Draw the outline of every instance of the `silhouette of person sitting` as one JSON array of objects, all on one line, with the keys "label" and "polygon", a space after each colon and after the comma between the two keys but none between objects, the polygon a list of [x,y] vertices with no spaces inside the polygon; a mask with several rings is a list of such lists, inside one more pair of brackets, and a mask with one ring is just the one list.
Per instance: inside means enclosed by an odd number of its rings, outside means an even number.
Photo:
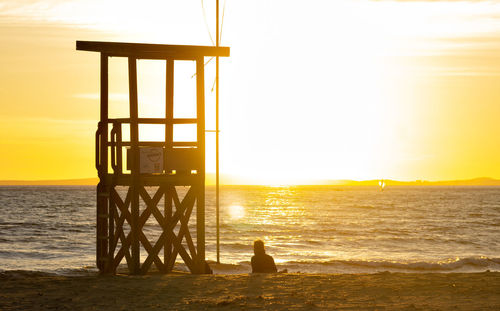
[{"label": "silhouette of person sitting", "polygon": [[251,261],[252,269],[252,273],[273,273],[277,272],[277,269],[274,260],[271,256],[266,254],[263,241],[259,240],[254,240],[254,256],[252,256]]}]

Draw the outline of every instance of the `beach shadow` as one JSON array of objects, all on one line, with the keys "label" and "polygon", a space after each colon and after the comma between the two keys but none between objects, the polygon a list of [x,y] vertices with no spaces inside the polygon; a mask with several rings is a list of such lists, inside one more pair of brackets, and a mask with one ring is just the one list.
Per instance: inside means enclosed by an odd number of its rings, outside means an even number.
[{"label": "beach shadow", "polygon": [[263,292],[263,280],[266,276],[266,274],[262,274],[259,273],[255,274],[249,274],[247,289],[247,291],[246,295],[249,296],[262,296]]}]

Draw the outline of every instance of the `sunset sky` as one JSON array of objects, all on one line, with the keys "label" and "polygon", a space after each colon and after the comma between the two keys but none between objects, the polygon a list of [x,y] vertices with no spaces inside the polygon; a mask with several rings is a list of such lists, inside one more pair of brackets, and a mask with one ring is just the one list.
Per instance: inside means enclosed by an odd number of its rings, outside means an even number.
[{"label": "sunset sky", "polygon": [[[500,1],[417,1],[313,0],[307,1],[273,0],[226,0],[221,44],[231,47],[231,58],[221,58],[221,172],[242,177],[252,183],[305,183],[320,179],[355,179],[442,180],[487,177],[500,178]],[[140,42],[173,44],[212,45],[209,33],[215,36],[215,1],[203,1],[209,31],[205,22],[201,1],[0,0],[0,179],[68,179],[97,177],[94,165],[94,136],[99,116],[99,54],[75,50],[75,40]],[[162,117],[164,113],[164,64],[158,61],[138,61],[140,115]],[[110,62],[110,109],[113,116],[129,114],[126,59],[113,58]],[[194,103],[194,63],[184,62],[176,67],[176,115],[181,116],[191,113],[179,103]],[[215,128],[215,92],[211,92],[216,65],[213,61],[206,65],[207,129]],[[207,170],[213,173],[215,166],[214,133],[207,133]]]}]

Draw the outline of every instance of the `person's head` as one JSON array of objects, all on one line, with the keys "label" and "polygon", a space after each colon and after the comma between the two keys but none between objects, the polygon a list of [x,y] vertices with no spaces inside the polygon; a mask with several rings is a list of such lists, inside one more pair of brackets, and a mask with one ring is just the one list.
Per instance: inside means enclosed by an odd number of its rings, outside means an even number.
[{"label": "person's head", "polygon": [[265,254],[264,242],[262,240],[258,239],[256,240],[255,240],[253,245],[254,247],[254,253],[255,255],[260,254]]}]

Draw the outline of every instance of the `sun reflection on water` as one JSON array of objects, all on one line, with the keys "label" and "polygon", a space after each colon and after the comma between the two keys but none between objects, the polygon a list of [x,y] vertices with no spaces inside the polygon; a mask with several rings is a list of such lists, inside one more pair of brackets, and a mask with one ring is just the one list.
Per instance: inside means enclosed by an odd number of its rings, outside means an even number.
[{"label": "sun reflection on water", "polygon": [[228,213],[231,219],[234,220],[238,220],[243,218],[244,216],[245,218],[245,210],[243,206],[239,205],[232,205],[228,207]]}]

